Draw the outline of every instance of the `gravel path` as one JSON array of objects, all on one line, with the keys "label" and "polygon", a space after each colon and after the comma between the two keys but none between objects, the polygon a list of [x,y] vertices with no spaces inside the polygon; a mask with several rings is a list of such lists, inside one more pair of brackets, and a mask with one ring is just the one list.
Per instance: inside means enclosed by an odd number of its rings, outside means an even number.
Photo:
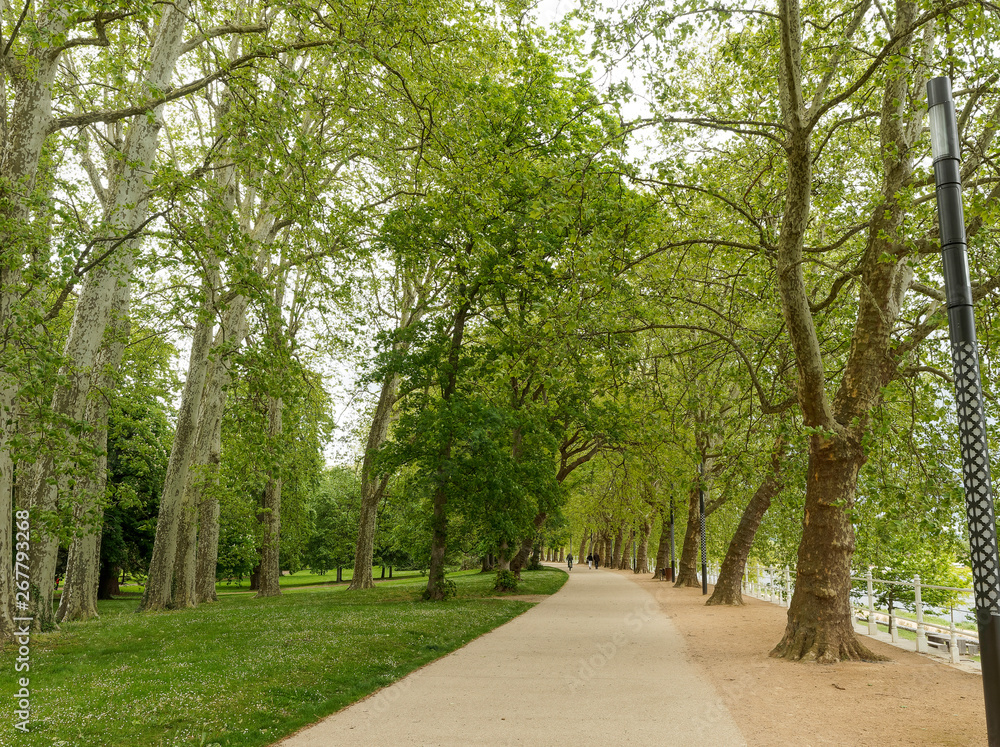
[{"label": "gravel path", "polygon": [[610,745],[745,745],[744,739],[719,696],[688,655],[684,638],[648,592],[619,573],[577,567],[561,591],[503,626],[371,696],[278,743],[283,747],[326,747],[337,745],[509,745],[571,742]]}]

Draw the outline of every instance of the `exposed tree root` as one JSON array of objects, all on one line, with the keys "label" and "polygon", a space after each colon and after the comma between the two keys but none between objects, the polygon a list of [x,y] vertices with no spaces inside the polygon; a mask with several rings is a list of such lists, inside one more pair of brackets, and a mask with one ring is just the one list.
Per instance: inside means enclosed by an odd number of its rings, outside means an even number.
[{"label": "exposed tree root", "polygon": [[701,587],[701,582],[699,579],[696,571],[687,570],[681,569],[674,585],[675,588],[684,587]]},{"label": "exposed tree root", "polygon": [[733,606],[745,606],[742,596],[741,590],[738,588],[734,590],[722,586],[716,585],[712,594],[706,602],[706,606],[714,606],[718,605]]},{"label": "exposed tree root", "polygon": [[797,626],[793,629],[790,625],[781,641],[771,652],[769,656],[795,661],[814,661],[818,663],[836,663],[842,661],[855,661],[874,662],[889,661],[888,657],[874,653],[862,644],[853,630],[847,631],[834,627]]}]

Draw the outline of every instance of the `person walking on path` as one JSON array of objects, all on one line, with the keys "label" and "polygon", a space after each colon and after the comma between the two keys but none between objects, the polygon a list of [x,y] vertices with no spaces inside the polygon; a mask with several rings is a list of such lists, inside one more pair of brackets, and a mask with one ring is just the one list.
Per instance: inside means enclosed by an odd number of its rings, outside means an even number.
[{"label": "person walking on path", "polygon": [[595,553],[593,557],[594,563],[594,568],[598,570],[599,566],[601,558],[599,554]]},{"label": "person walking on path", "polygon": [[587,556],[586,560],[588,564],[588,568],[591,569],[593,568],[593,554],[591,553]]},{"label": "person walking on path", "polygon": [[569,571],[572,571],[573,563],[573,558],[572,554],[568,554],[567,557],[567,562]]}]

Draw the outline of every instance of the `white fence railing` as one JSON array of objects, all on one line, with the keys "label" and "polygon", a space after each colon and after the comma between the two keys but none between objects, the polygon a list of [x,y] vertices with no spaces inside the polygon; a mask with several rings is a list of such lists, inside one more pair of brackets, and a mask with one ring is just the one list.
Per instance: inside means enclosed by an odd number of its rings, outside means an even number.
[{"label": "white fence railing", "polygon": [[[915,634],[917,652],[927,653],[931,647],[946,650],[953,663],[958,663],[961,655],[975,656],[979,651],[978,632],[955,628],[954,607],[950,608],[951,622],[947,625],[924,620],[925,604],[922,599],[922,590],[929,589],[948,591],[973,596],[973,589],[940,586],[921,583],[919,575],[908,581],[896,581],[874,578],[870,570],[863,576],[852,576],[852,581],[865,587],[859,596],[861,603],[852,596],[855,619],[867,623],[869,635],[877,635],[879,622],[887,627],[893,642],[898,643],[900,639],[899,630],[905,630]],[[785,607],[789,605],[794,589],[794,571],[787,567],[763,566],[759,564],[748,564],[743,577],[742,590],[744,594]],[[894,585],[914,588],[915,620],[899,616],[893,608],[889,613],[875,609],[875,584],[886,586]],[[720,568],[714,562],[707,565],[709,583],[716,584]]]}]

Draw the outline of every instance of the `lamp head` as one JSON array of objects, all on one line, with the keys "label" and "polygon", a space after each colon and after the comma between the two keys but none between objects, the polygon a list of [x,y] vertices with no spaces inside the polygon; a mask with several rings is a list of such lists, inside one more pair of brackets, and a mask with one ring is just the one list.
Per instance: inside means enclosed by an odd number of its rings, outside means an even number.
[{"label": "lamp head", "polygon": [[929,80],[927,84],[929,122],[933,160],[952,159],[958,160],[960,156],[960,148],[950,80],[946,75]]}]

